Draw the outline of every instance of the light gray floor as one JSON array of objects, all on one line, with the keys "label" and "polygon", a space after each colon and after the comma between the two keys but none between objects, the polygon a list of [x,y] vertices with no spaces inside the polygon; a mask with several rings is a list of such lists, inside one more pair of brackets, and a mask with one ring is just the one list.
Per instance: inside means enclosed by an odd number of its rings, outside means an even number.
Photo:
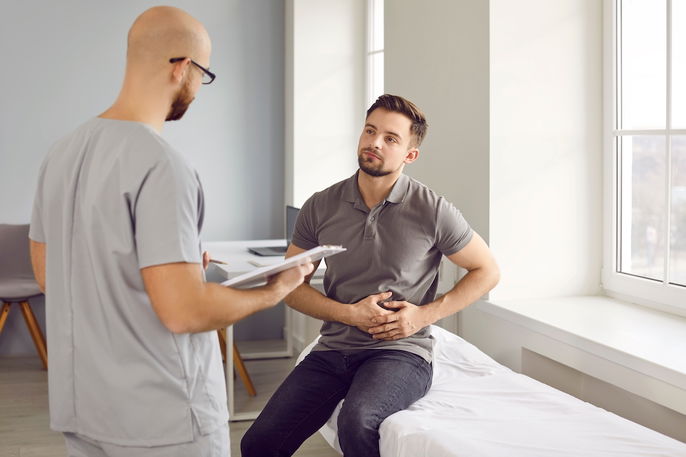
[{"label": "light gray floor", "polygon": [[236,376],[234,380],[234,389],[235,413],[245,413],[255,411],[261,411],[281,383],[294,366],[295,358],[278,358],[280,359],[257,360],[246,360],[245,365],[255,387],[257,394],[253,397],[249,396],[245,387],[240,378]]},{"label": "light gray floor", "polygon": [[[48,409],[47,372],[43,370],[38,357],[1,357],[0,362],[0,457],[66,457],[65,445],[61,434],[49,430]],[[339,455],[324,440],[318,432],[304,443],[295,455],[301,457],[335,457]],[[251,362],[247,368],[249,372],[252,364],[255,375],[253,380],[259,393],[273,388],[274,376],[263,376],[267,371],[267,361]],[[232,457],[240,456],[239,445],[241,437],[252,422],[231,422],[230,427]],[[288,369],[292,364],[282,360],[275,365]],[[266,379],[267,385],[259,385],[262,379]]]}]

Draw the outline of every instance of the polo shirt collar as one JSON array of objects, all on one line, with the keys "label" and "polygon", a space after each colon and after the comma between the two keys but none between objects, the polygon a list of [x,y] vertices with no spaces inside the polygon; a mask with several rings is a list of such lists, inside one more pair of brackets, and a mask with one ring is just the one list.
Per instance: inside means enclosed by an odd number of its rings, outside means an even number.
[{"label": "polo shirt collar", "polygon": [[359,171],[359,169],[356,173],[345,181],[344,188],[343,197],[345,201],[352,203],[362,199],[357,184],[357,178]]},{"label": "polo shirt collar", "polygon": [[[359,170],[345,182],[344,200],[351,203],[354,203],[356,208],[358,207],[366,209],[366,206],[358,188],[357,181]],[[389,195],[387,196],[386,201],[393,203],[402,203],[406,196],[409,188],[410,178],[403,173],[399,177],[395,183]]]},{"label": "polo shirt collar", "polygon": [[401,174],[395,183],[390,193],[387,197],[386,200],[392,203],[399,203],[403,202],[407,194],[409,188],[410,180],[408,176],[403,173]]}]

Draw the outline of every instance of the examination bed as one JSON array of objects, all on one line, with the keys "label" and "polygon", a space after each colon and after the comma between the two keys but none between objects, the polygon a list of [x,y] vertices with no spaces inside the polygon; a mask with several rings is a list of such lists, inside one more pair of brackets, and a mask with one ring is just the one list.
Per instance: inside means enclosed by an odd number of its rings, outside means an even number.
[{"label": "examination bed", "polygon": [[[571,396],[501,365],[461,338],[437,326],[431,326],[434,339],[434,373],[433,384],[426,396],[406,409],[390,416],[382,423],[380,430],[381,457],[548,457],[561,456],[686,457],[686,444],[673,439]],[[336,431],[340,403],[329,421],[320,431],[329,444],[340,452]],[[312,349],[315,340],[301,353],[298,362]]]}]

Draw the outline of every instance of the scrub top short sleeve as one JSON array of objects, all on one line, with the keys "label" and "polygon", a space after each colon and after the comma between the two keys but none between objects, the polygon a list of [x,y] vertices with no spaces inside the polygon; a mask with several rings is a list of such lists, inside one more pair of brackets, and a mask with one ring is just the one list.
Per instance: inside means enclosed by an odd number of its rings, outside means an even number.
[{"label": "scrub top short sleeve", "polygon": [[198,250],[199,240],[197,223],[199,219],[198,206],[200,187],[196,178],[188,168],[175,166],[175,162],[164,160],[157,164],[150,172],[141,188],[134,206],[133,222],[135,226],[135,237],[140,269],[149,266],[182,261],[192,263],[201,263]]}]

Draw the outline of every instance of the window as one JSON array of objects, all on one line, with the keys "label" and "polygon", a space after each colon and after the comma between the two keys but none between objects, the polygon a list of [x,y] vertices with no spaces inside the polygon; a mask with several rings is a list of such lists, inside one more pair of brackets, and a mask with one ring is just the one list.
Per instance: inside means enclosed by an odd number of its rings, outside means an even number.
[{"label": "window", "polygon": [[610,246],[605,252],[603,282],[608,293],[659,307],[682,314],[686,314],[686,26],[686,0],[612,0],[611,54],[610,82],[605,87],[610,89],[606,97],[606,125],[609,172],[606,176],[609,199],[607,205],[613,217],[607,226],[610,232],[606,240]]},{"label": "window", "polygon": [[384,93],[384,0],[368,0],[367,27],[367,88],[366,95],[367,107],[371,106],[376,99]]}]

